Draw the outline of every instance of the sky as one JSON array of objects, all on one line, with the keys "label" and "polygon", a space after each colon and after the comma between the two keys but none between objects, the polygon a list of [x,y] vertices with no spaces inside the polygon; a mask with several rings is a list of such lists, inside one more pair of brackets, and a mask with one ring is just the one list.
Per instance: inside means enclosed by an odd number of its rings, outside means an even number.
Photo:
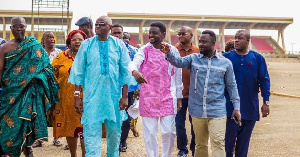
[{"label": "sky", "polygon": [[[70,0],[70,11],[73,11],[72,29],[77,29],[78,27],[74,25],[78,19],[84,16],[91,17],[94,21],[99,17],[103,15],[107,15],[108,12],[135,13],[145,13],[168,14],[177,14],[200,15],[210,15],[233,16],[247,16],[270,17],[292,17],[294,21],[284,30],[286,51],[300,51],[300,15],[299,6],[296,0],[286,0],[282,1],[276,0],[253,0],[249,1],[235,0],[205,0],[207,1],[199,0],[185,0],[181,1],[177,0],[126,0]],[[25,10],[31,10],[31,4],[32,0],[0,0],[0,10]],[[268,35],[273,37],[273,39],[277,40],[277,31],[264,31],[263,35]],[[260,32],[251,31],[251,35],[262,35]],[[235,33],[229,31],[227,35],[232,35]],[[125,31],[130,31],[125,28]]]}]

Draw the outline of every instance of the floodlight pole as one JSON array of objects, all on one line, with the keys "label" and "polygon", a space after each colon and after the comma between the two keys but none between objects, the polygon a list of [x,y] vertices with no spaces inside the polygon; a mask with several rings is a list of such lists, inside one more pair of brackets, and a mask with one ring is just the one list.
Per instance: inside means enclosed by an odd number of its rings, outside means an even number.
[{"label": "floodlight pole", "polygon": [[292,49],[292,55],[293,53],[293,45],[296,43],[291,43]]}]

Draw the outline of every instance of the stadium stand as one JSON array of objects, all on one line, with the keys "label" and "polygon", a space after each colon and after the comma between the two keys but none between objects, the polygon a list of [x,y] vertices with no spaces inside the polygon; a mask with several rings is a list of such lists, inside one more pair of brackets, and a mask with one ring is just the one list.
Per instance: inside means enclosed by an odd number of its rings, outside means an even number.
[{"label": "stadium stand", "polygon": [[177,45],[175,44],[179,43],[179,39],[178,39],[177,35],[171,35],[171,44],[173,45]]},{"label": "stadium stand", "polygon": [[270,37],[264,39],[263,43],[269,45],[265,47],[256,43],[254,38],[254,43],[250,44],[250,48],[255,50],[257,47],[258,51],[279,53],[284,54],[286,53],[285,47],[284,36],[284,31],[288,25],[293,24],[293,18],[287,17],[268,17],[246,16],[233,16],[199,15],[170,14],[157,14],[153,13],[149,14],[145,13],[128,13],[108,12],[108,16],[112,19],[113,23],[118,23],[125,27],[134,27],[139,30],[139,34],[138,38],[141,45],[145,45],[149,40],[146,34],[149,26],[152,22],[159,21],[163,22],[169,30],[166,36],[166,41],[172,44],[176,44],[177,40],[172,32],[172,31],[176,30],[182,26],[185,25],[192,27],[193,29],[197,28],[199,31],[194,31],[194,36],[193,43],[198,46],[198,41],[196,37],[202,32],[199,29],[203,28],[208,29],[218,29],[219,34],[218,39],[216,46],[216,50],[223,50],[225,46],[226,41],[231,39],[235,36],[229,34],[225,41],[225,35],[226,30],[233,29],[246,29],[250,31],[253,30],[272,30],[277,31],[278,36],[276,40]]},{"label": "stadium stand", "polygon": [[258,51],[262,53],[274,53],[275,51],[271,45],[267,42],[265,38],[259,37],[251,37],[251,41],[253,45],[257,50]]},{"label": "stadium stand", "polygon": [[138,44],[136,35],[134,34],[130,34],[130,45],[135,46]]},{"label": "stadium stand", "polygon": [[148,34],[144,34],[144,42],[145,44],[149,42],[150,42],[150,40]]},{"label": "stadium stand", "polygon": [[225,36],[225,42],[227,42],[231,40],[234,40],[234,36]]},{"label": "stadium stand", "polygon": [[223,51],[222,50],[222,47],[221,49],[219,42],[217,41],[215,45],[215,49],[219,52]]},{"label": "stadium stand", "polygon": [[[251,37],[251,42],[253,45],[253,50],[255,50],[261,53],[275,53],[275,49],[273,48],[269,42],[267,42],[267,38],[258,36],[254,37]],[[171,44],[175,46],[178,42],[179,44],[179,40],[177,36],[178,35],[171,35]],[[224,51],[222,47],[221,46],[220,41],[217,41],[215,45],[215,49],[219,52]],[[232,35],[226,35],[225,37],[225,41],[234,40],[234,36]],[[144,40],[146,43],[150,41],[149,40],[147,33],[145,36],[144,34]],[[134,39],[132,37],[131,45],[136,45],[136,42],[133,41],[137,39]],[[137,38],[136,36],[135,38]]]}]

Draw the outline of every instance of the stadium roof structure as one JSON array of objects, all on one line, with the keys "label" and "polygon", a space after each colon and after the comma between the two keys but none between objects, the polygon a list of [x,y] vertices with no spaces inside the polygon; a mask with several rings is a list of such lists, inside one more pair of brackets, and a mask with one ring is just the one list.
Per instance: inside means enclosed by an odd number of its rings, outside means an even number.
[{"label": "stadium roof structure", "polygon": [[[169,43],[171,40],[170,31],[173,27],[177,29],[184,25],[189,26],[194,29],[194,34],[196,45],[198,42],[198,33],[197,29],[202,28],[219,29],[219,36],[223,47],[225,46],[224,29],[245,29],[250,31],[251,29],[266,30],[278,30],[277,44],[281,38],[282,43],[282,47],[285,51],[284,34],[284,30],[288,25],[293,23],[293,18],[287,17],[262,17],[240,16],[229,16],[207,15],[194,15],[172,14],[161,14],[129,13],[120,13],[110,12],[106,15],[112,19],[113,23],[118,23],[125,27],[139,27],[139,38],[141,42],[143,42],[143,27],[148,27],[152,22],[156,21],[160,21],[166,24],[167,30],[167,34],[166,38]],[[145,43],[140,43],[143,45]]]},{"label": "stadium roof structure", "polygon": [[67,30],[63,30],[63,29],[60,31],[67,31],[71,29],[71,24],[73,16],[73,12],[68,12],[70,13],[59,11],[41,11],[21,10],[0,10],[0,24],[3,24],[3,38],[5,38],[6,30],[6,24],[10,24],[10,22],[11,18],[17,16],[21,16],[25,18],[27,24],[31,24],[31,35],[33,36],[35,30],[38,30],[34,27],[37,25],[63,26],[67,26]]}]

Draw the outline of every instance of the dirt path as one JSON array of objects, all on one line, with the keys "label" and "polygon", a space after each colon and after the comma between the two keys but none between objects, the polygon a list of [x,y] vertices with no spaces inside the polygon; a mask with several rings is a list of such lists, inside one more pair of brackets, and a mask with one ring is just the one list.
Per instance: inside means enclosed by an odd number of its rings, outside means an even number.
[{"label": "dirt path", "polygon": [[[270,99],[271,104],[270,107],[271,111],[269,117],[261,119],[256,125],[252,137],[249,150],[249,157],[300,157],[300,121],[299,123],[300,115],[300,99],[281,97],[272,95]],[[268,62],[271,81],[271,90],[276,92],[300,96],[300,63],[284,62],[272,62]],[[138,121],[138,129],[140,133],[140,137],[136,138],[130,133],[127,143],[128,143],[128,149],[126,153],[121,153],[121,157],[142,157],[146,156],[144,143],[142,136],[142,129],[141,118]],[[34,148],[34,153],[36,157],[70,157],[69,151],[63,149],[63,147],[56,147],[52,145],[52,128],[49,128],[49,142],[44,142],[44,147]],[[102,156],[106,156],[106,143],[104,138],[102,146]],[[174,157],[177,155],[176,142],[173,152]],[[80,147],[78,145],[78,155],[81,156]],[[187,122],[187,130],[190,130],[190,126]],[[158,140],[161,143],[160,135],[159,133]],[[187,133],[190,137],[190,132]],[[66,144],[65,140],[63,143]]]}]

